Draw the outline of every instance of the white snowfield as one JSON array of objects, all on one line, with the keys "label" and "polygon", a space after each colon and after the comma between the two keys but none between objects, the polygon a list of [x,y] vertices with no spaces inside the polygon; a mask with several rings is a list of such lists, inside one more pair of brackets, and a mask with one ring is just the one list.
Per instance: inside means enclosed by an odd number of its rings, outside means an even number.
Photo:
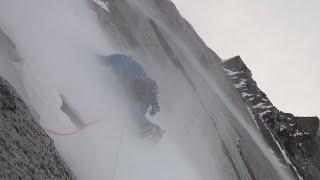
[{"label": "white snowfield", "polygon": [[[206,71],[177,39],[172,38],[188,58],[182,63],[197,88],[196,92],[186,80],[181,72],[167,61],[161,64],[160,57],[150,58],[139,57],[139,61],[152,78],[156,80],[160,88],[160,112],[153,117],[148,116],[149,120],[161,126],[166,132],[161,142],[155,145],[137,136],[136,122],[132,119],[130,104],[123,96],[123,91],[116,82],[115,78],[108,68],[101,67],[96,58],[96,54],[105,54],[118,53],[118,50],[97,22],[97,17],[84,0],[56,0],[52,1],[34,0],[25,1],[11,0],[2,0],[0,4],[0,27],[10,36],[23,60],[17,63],[0,51],[0,75],[4,77],[17,88],[27,102],[37,113],[42,127],[59,133],[68,133],[78,129],[61,109],[62,103],[61,95],[67,98],[73,108],[77,110],[84,125],[98,120],[100,121],[70,136],[49,135],[54,141],[58,151],[79,180],[165,180],[252,179],[247,166],[262,179],[292,179],[289,168],[279,164],[276,157],[270,152],[244,104],[239,103],[241,99],[236,90],[230,83],[220,80],[210,71]],[[100,5],[108,12],[110,6],[105,3]],[[219,66],[215,68],[222,72],[221,77],[226,76]],[[240,73],[226,70],[229,75]],[[229,87],[226,92],[222,87]]]}]

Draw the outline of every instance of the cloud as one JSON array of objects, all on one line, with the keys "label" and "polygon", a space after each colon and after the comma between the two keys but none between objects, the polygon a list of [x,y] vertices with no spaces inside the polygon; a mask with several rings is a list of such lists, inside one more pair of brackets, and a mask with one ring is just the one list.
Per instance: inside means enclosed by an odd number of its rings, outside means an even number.
[{"label": "cloud", "polygon": [[317,19],[320,15],[318,9],[320,2],[315,0],[306,2],[297,0],[291,1],[278,1],[274,0],[261,2],[250,0],[239,1],[235,0],[217,1],[202,0],[198,1],[186,0],[173,0],[184,17],[189,20],[196,30],[209,46],[223,58],[228,58],[235,55],[240,55],[253,73],[254,78],[257,82],[260,88],[265,91],[272,101],[279,109],[299,115],[320,115],[320,111],[317,108],[317,104],[320,100],[318,93],[320,89],[320,72],[317,70],[320,66],[320,54],[317,49],[320,45],[320,24]]}]

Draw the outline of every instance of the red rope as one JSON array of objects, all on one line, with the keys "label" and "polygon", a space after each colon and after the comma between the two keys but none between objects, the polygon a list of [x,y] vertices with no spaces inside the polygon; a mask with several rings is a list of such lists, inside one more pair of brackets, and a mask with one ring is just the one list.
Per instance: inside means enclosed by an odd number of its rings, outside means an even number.
[{"label": "red rope", "polygon": [[43,128],[46,132],[57,135],[62,136],[67,136],[75,134],[81,131],[91,125],[96,123],[100,121],[101,120],[98,120],[94,121],[90,123],[75,131],[67,133],[61,133],[55,132],[51,130],[44,128]]}]

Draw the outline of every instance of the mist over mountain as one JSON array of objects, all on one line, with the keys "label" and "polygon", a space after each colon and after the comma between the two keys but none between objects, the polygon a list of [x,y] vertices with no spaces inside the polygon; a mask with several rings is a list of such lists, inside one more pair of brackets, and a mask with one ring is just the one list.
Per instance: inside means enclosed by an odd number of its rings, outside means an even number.
[{"label": "mist over mountain", "polygon": [[[59,0],[51,1],[33,0],[27,1],[8,0],[0,2],[0,131],[0,179],[108,179],[112,180],[141,179],[244,179],[316,179],[319,175],[319,119],[315,117],[303,118],[279,111],[258,87],[250,71],[239,57],[223,60],[201,40],[190,24],[181,16],[173,3],[168,0]],[[135,135],[136,127],[129,100],[122,95],[126,92],[118,83],[114,73],[99,63],[99,57],[111,54],[119,54],[132,57],[142,66],[146,74],[158,84],[160,94],[159,98],[160,112],[153,117],[147,116],[148,120],[166,131],[160,143],[152,144]]]}]

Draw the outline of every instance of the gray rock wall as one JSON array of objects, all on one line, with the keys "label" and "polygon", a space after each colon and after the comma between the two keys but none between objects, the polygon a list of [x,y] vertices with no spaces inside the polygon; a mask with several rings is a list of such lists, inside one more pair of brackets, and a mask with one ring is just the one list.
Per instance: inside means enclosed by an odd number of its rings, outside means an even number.
[{"label": "gray rock wall", "polygon": [[59,155],[55,147],[54,143],[43,130],[33,117],[29,109],[9,83],[0,76],[0,179],[8,180],[9,179],[21,179],[25,180],[32,179],[76,179],[73,174]]}]

